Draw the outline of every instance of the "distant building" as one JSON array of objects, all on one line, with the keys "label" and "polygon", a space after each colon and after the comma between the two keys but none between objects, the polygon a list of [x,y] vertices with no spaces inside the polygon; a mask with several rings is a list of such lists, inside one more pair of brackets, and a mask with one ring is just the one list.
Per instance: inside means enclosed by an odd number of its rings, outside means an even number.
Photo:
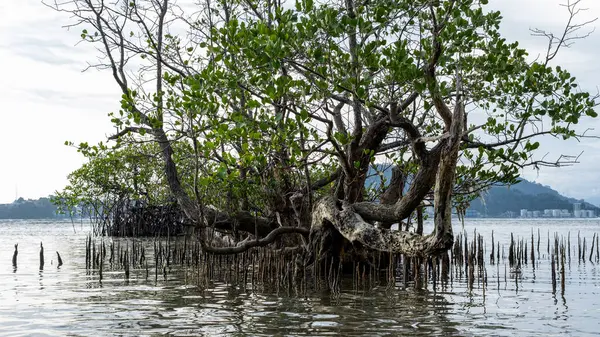
[{"label": "distant building", "polygon": [[581,203],[573,203],[573,215],[575,218],[586,217],[586,214],[584,210],[582,213],[581,206],[582,206]]},{"label": "distant building", "polygon": [[477,218],[481,217],[481,213],[480,212],[475,210],[467,209],[465,213],[465,217],[468,218]]},{"label": "distant building", "polygon": [[545,209],[544,212],[544,216],[547,217],[552,217],[552,210],[550,209]]},{"label": "distant building", "polygon": [[527,216],[527,209],[521,209],[520,211],[520,215],[522,218],[526,218]]},{"label": "distant building", "polygon": [[593,210],[586,210],[587,216],[588,218],[592,218],[596,216],[595,213],[595,211]]},{"label": "distant building", "polygon": [[552,216],[555,217],[560,217],[561,213],[561,211],[557,209],[553,209],[552,212]]},{"label": "distant building", "polygon": [[533,211],[533,217],[537,218],[541,217],[541,211],[537,210],[535,211]]}]

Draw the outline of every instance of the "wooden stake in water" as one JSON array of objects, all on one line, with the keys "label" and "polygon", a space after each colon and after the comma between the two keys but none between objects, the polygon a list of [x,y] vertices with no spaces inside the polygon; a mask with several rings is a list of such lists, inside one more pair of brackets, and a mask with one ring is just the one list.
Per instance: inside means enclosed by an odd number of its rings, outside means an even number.
[{"label": "wooden stake in water", "polygon": [[599,242],[600,240],[598,240],[598,236],[597,235],[596,246],[596,262],[599,262],[600,260],[600,246]]},{"label": "wooden stake in water", "polygon": [[568,234],[567,253],[568,251],[568,261],[570,267],[571,259],[571,251],[570,234],[570,230],[568,233]]},{"label": "wooden stake in water", "polygon": [[555,294],[556,292],[556,268],[554,254],[552,254],[551,257],[551,270],[552,288],[552,293]]},{"label": "wooden stake in water", "polygon": [[581,252],[582,254],[581,247],[581,242],[580,231],[578,231],[578,263],[581,263],[581,255],[582,257]]},{"label": "wooden stake in water", "polygon": [[44,251],[42,242],[40,242],[40,255],[39,253],[40,259],[40,265],[39,269],[42,270],[43,270],[44,264]]},{"label": "wooden stake in water", "polygon": [[534,235],[532,230],[531,241],[531,246],[530,259],[532,263],[533,268],[535,268],[535,258],[534,241]]},{"label": "wooden stake in water", "polygon": [[591,247],[589,259],[590,262],[593,262],[592,259],[594,251],[594,244],[596,240],[596,233],[594,233],[592,242]]},{"label": "wooden stake in water", "polygon": [[491,264],[493,265],[494,263],[494,254],[495,256],[494,252],[495,248],[494,241],[494,232],[492,229],[491,238],[491,246],[490,263]]},{"label": "wooden stake in water", "polygon": [[57,258],[58,264],[57,268],[62,266],[63,264],[62,258],[61,257],[58,251],[56,251],[57,255]]},{"label": "wooden stake in water", "polygon": [[497,244],[497,257],[496,261],[498,261],[495,263],[499,263],[500,259],[500,246],[498,241]]},{"label": "wooden stake in water", "polygon": [[129,258],[128,250],[125,250],[124,259],[124,260],[125,278],[127,280],[129,280],[130,273]]},{"label": "wooden stake in water", "polygon": [[585,240],[585,235],[583,238],[583,249],[581,253],[581,262],[582,260],[584,264],[585,262],[585,251],[586,247]]},{"label": "wooden stake in water", "polygon": [[538,251],[538,258],[540,255],[540,241],[541,239],[540,230],[538,227],[538,247],[537,245]]},{"label": "wooden stake in water", "polygon": [[561,252],[561,277],[561,295],[564,296],[565,292],[565,253],[564,240],[563,242]]},{"label": "wooden stake in water", "polygon": [[92,251],[91,255],[92,263],[92,269],[96,269],[96,245],[95,238],[92,245]]},{"label": "wooden stake in water", "polygon": [[14,269],[18,268],[17,267],[17,263],[18,249],[18,244],[15,244],[15,248],[12,259],[12,264]]},{"label": "wooden stake in water", "polygon": [[514,253],[514,240],[513,233],[511,233],[511,240],[509,248],[509,264],[511,267],[515,264]]},{"label": "wooden stake in water", "polygon": [[86,253],[85,257],[86,263],[86,269],[89,269],[90,263],[89,265],[90,259],[89,241],[89,237],[90,236],[86,237]]}]

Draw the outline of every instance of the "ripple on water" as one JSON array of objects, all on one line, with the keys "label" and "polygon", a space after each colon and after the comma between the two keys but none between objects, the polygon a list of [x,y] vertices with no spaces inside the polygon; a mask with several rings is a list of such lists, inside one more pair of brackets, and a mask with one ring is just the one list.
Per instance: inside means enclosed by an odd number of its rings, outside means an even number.
[{"label": "ripple on water", "polygon": [[[600,331],[600,267],[591,263],[579,264],[573,256],[565,266],[566,289],[564,295],[552,293],[550,265],[542,250],[541,261],[534,270],[531,265],[522,266],[522,273],[517,275],[505,272],[504,267],[486,266],[488,286],[484,294],[479,284],[474,291],[469,290],[464,279],[456,278],[444,289],[418,291],[401,289],[401,284],[391,291],[384,286],[368,291],[343,291],[338,294],[319,292],[291,295],[249,287],[245,290],[218,281],[203,289],[185,282],[185,274],[176,270],[165,279],[160,274],[156,283],[152,277],[145,279],[145,270],[133,270],[129,280],[124,280],[124,272],[104,270],[102,283],[98,281],[98,273],[85,271],[84,232],[74,233],[70,223],[0,223],[0,242],[11,243],[0,245],[0,261],[11,261],[13,242],[19,242],[19,266],[15,273],[9,265],[0,264],[0,335],[21,336],[39,335],[56,336],[140,336],[163,335],[183,336],[278,335],[344,335],[391,336],[396,335],[427,336],[447,335],[468,336],[543,336],[564,335],[591,336]],[[510,231],[521,237],[528,237],[532,229],[519,222],[503,222],[484,221],[475,223],[480,233],[487,237],[495,228],[495,238],[507,243]],[[47,252],[59,250],[66,264],[60,269],[48,263],[43,273],[37,270],[38,248],[42,239]],[[548,228],[549,233],[579,230],[590,238],[600,227],[596,224],[566,221]],[[465,228],[472,234],[473,224],[466,223]]]}]

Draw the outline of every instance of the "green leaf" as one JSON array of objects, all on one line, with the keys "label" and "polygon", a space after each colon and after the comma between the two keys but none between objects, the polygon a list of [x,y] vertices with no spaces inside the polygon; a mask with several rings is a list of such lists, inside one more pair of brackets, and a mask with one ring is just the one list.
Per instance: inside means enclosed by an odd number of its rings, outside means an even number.
[{"label": "green leaf", "polygon": [[304,2],[305,11],[308,12],[312,11],[313,9],[313,0],[304,0],[305,4]]}]

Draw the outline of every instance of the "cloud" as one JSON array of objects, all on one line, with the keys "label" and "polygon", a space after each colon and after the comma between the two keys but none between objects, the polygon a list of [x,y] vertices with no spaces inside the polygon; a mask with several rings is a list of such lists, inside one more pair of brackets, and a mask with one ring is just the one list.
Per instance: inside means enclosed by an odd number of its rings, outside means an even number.
[{"label": "cloud", "polygon": [[[569,167],[555,168],[542,168],[538,171],[532,168],[527,168],[522,171],[523,177],[552,187],[561,193],[576,198],[591,198],[598,195],[600,201],[600,191],[592,186],[600,186],[600,177],[597,173],[597,164],[600,160],[600,142],[596,139],[584,139],[580,142],[573,139],[566,141],[544,136],[540,141],[541,145],[538,151],[538,157],[544,157],[549,160],[556,160],[561,154],[580,155],[578,164]],[[536,0],[521,1],[517,0],[504,0],[490,3],[493,8],[501,11],[503,17],[501,31],[504,37],[512,41],[519,41],[520,46],[527,49],[532,60],[539,55],[545,55],[548,39],[532,36],[530,29],[538,28],[557,35],[562,33],[568,18],[568,11],[562,6],[560,1]],[[600,76],[600,65],[596,60],[600,52],[600,32],[595,32],[585,39],[575,41],[571,47],[561,49],[556,59],[550,63],[554,66],[559,65],[572,73],[584,90],[596,93],[598,84],[597,80]],[[580,3],[580,8],[588,8],[587,12],[583,10],[576,19],[576,23],[586,22],[600,16],[600,1],[585,0]],[[595,129],[588,132],[589,135],[600,135],[600,119],[583,118],[576,127],[581,132],[589,128]],[[577,33],[583,34],[594,29],[597,23],[593,23]]]},{"label": "cloud", "polygon": [[2,102],[0,109],[0,141],[2,148],[3,164],[0,168],[0,202],[11,202],[15,197],[15,188],[24,198],[35,198],[47,195],[65,186],[67,174],[80,166],[84,160],[76,151],[63,145],[64,140],[97,142],[104,139],[113,130],[106,113],[117,110],[120,96],[118,88],[112,81],[109,74],[93,70],[82,73],[86,60],[93,60],[95,53],[90,46],[83,45],[75,46],[79,39],[75,31],[68,31],[61,27],[68,22],[68,17],[59,15],[35,0],[16,1],[1,1],[0,6],[0,72],[2,76],[0,87]]},{"label": "cloud", "polygon": [[18,56],[28,58],[36,62],[47,63],[51,65],[55,65],[64,66],[62,65],[75,66],[80,68],[83,63],[79,59],[74,57],[72,52],[68,50],[75,49],[59,41],[49,41],[38,38],[27,37],[20,39],[15,39],[15,41],[11,41],[9,45],[6,44],[0,45],[0,48],[10,50],[10,52]]}]

